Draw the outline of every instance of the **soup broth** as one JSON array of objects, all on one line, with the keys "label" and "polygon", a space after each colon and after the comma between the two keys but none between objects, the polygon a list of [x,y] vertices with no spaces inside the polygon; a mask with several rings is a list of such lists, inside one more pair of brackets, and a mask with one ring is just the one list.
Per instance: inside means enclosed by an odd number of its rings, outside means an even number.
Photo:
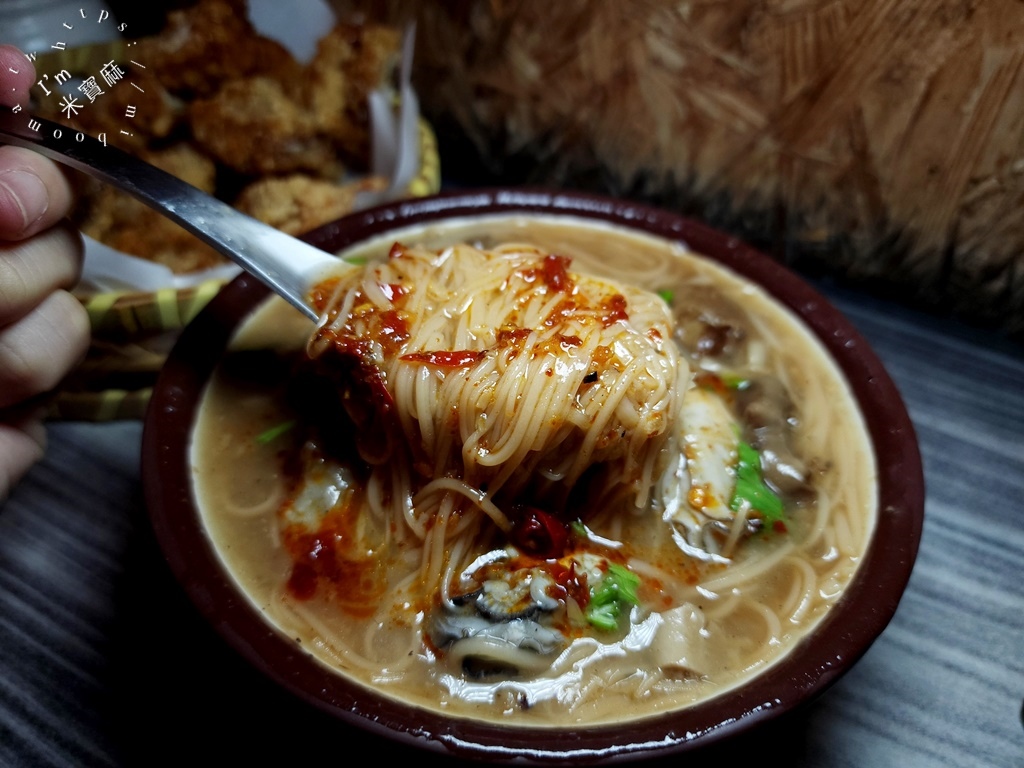
[{"label": "soup broth", "polygon": [[[527,244],[571,259],[571,270],[658,292],[671,314],[674,344],[688,369],[675,440],[656,447],[657,476],[639,508],[634,494],[586,495],[574,491],[553,511],[539,513],[481,487],[428,493],[393,466],[374,470],[352,446],[376,436],[345,431],[327,436],[304,429],[309,413],[297,407],[289,360],[303,358],[311,324],[283,302],[271,299],[243,325],[205,393],[191,442],[196,493],[205,525],[227,570],[268,621],[331,670],[382,694],[448,715],[532,727],[602,724],[679,709],[732,689],[790,653],[842,595],[867,546],[876,518],[875,462],[865,427],[847,385],[823,348],[792,314],[753,284],[674,243],[578,219],[504,216],[400,231],[341,255],[352,261],[386,257],[395,241],[437,250],[462,241],[490,249],[504,243]],[[531,551],[480,508],[493,501],[519,531],[527,523],[546,537],[552,524],[568,537],[556,552]],[[419,531],[416,506],[430,504],[445,515],[450,537],[432,540],[437,517]],[[407,505],[395,519],[380,511],[397,503],[399,480],[413,487]],[[720,485],[739,486],[741,477],[755,488],[750,502]],[[304,567],[329,554],[332,574]],[[406,531],[393,520],[411,520]],[[440,587],[426,575],[440,573]],[[596,482],[585,473],[579,485]]]}]

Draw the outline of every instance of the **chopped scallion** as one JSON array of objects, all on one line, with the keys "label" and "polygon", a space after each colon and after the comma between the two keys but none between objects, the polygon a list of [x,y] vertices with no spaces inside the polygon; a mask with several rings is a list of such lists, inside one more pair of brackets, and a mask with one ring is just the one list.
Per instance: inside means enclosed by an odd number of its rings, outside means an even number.
[{"label": "chopped scallion", "polygon": [[296,420],[290,420],[274,426],[261,433],[255,438],[257,443],[261,444],[265,444],[269,443],[281,435],[292,429],[296,424]]},{"label": "chopped scallion", "polygon": [[746,388],[751,384],[749,379],[737,374],[721,373],[720,377],[723,383],[727,388],[735,390],[742,390]]},{"label": "chopped scallion", "polygon": [[760,513],[765,521],[770,524],[783,519],[784,513],[782,501],[766,484],[763,478],[758,451],[742,440],[737,447],[738,459],[736,470],[737,480],[730,506],[734,510],[738,510],[744,502],[749,504],[752,509]]},{"label": "chopped scallion", "polygon": [[592,589],[590,599],[586,612],[586,618],[593,626],[604,631],[609,631],[617,628],[619,616],[631,605],[637,605],[639,601],[637,591],[640,581],[638,576],[619,564],[611,563],[601,582]]}]

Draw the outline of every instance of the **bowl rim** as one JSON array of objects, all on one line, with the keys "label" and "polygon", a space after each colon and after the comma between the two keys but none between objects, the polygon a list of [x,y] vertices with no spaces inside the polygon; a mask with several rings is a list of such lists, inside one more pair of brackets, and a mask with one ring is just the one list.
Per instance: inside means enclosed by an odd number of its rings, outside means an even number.
[{"label": "bowl rim", "polygon": [[302,239],[334,252],[397,228],[473,216],[527,214],[579,217],[675,241],[755,282],[800,318],[838,364],[859,405],[878,460],[878,519],[863,560],[846,590],[812,634],[782,658],[740,686],[682,710],[642,718],[619,727],[543,728],[500,725],[447,717],[371,693],[361,685],[332,673],[266,622],[236,588],[203,531],[191,493],[189,455],[190,434],[200,392],[238,322],[270,293],[256,278],[242,274],[227,285],[182,332],[158,378],[146,416],[141,447],[143,488],[151,525],[171,571],[198,610],[228,644],[265,675],[305,701],[351,725],[403,744],[462,759],[561,765],[644,759],[707,747],[799,707],[824,692],[863,655],[892,619],[910,576],[919,545],[924,515],[924,482],[921,458],[913,425],[894,382],[864,338],[826,298],[796,273],[744,242],[697,221],[646,204],[587,193],[524,188],[454,190],[380,206],[345,216],[310,233]]}]

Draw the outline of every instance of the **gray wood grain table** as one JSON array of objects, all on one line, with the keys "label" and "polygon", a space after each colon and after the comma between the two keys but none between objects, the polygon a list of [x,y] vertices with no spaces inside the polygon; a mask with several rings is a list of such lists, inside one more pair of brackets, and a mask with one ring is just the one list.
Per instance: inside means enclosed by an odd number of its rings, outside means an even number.
[{"label": "gray wood grain table", "polygon": [[[361,738],[264,681],[230,651],[194,611],[168,573],[150,535],[141,496],[139,471],[140,423],[53,423],[48,454],[0,509],[0,766],[82,766],[228,764],[346,764]],[[1024,413],[1024,348],[1011,342],[862,295],[827,287],[826,291],[869,340],[900,387],[916,427],[923,452],[928,493],[923,541],[909,588],[892,623],[852,672],[803,710],[706,757],[708,764],[753,748],[759,764],[799,766],[1024,767]],[[673,765],[704,763],[675,759]]]}]

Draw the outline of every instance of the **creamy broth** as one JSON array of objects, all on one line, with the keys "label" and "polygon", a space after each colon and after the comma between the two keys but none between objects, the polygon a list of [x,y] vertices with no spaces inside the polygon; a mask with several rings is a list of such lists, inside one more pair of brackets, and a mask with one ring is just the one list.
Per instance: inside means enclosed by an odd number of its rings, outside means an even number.
[{"label": "creamy broth", "polygon": [[[846,383],[822,347],[789,312],[755,286],[678,245],[579,219],[502,217],[400,231],[344,255],[357,258],[386,256],[394,241],[440,248],[454,242],[530,243],[572,259],[571,269],[670,294],[669,299],[680,330],[697,323],[695,305],[710,305],[719,323],[707,338],[725,349],[731,344],[729,328],[745,326],[743,372],[780,382],[793,406],[791,444],[807,478],[786,499],[785,522],[749,519],[738,540],[721,521],[703,518],[696,524],[672,507],[680,498],[692,500],[700,461],[691,458],[685,487],[665,489],[682,470],[663,456],[664,481],[655,485],[653,505],[640,512],[627,504],[585,515],[573,532],[625,564],[640,577],[639,602],[608,631],[580,630],[565,646],[547,653],[542,670],[467,675],[437,638],[435,597],[415,595],[421,557],[410,538],[392,537],[376,551],[351,552],[354,580],[344,591],[323,589],[296,596],[295,565],[286,545],[280,511],[283,504],[296,505],[286,466],[301,448],[302,430],[286,427],[295,414],[281,404],[279,380],[266,387],[220,369],[205,392],[192,443],[196,493],[206,527],[226,567],[267,620],[329,668],[380,693],[449,715],[534,727],[599,724],[682,708],[731,689],[785,656],[820,621],[842,593],[857,568],[876,520],[875,464],[865,427]],[[246,323],[231,343],[232,354],[270,349],[283,353],[303,350],[312,326],[283,302],[270,300]],[[356,506],[370,504],[365,471],[354,463],[324,485]],[[735,371],[707,351],[708,341],[690,365],[704,381],[729,382]],[[484,518],[474,550],[462,554],[461,565],[503,544]]]}]

